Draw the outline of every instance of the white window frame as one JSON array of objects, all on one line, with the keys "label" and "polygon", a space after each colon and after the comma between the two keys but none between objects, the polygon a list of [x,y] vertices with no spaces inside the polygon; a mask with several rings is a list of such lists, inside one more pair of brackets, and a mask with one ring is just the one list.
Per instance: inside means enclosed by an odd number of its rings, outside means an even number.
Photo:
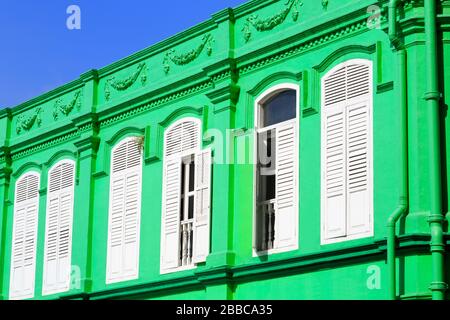
[{"label": "white window frame", "polygon": [[[48,184],[50,184],[50,175],[54,169],[61,165],[66,163],[73,165],[73,178],[71,190],[72,194],[72,214],[70,223],[71,229],[69,233],[69,250],[68,255],[70,260],[72,263],[72,256],[73,224],[74,207],[75,199],[75,185],[76,165],[75,161],[69,159],[65,159],[58,162],[52,166],[48,172]],[[66,286],[53,289],[49,289],[45,287],[45,278],[47,262],[44,260],[43,273],[43,282],[42,295],[49,295],[69,291],[70,287],[70,275],[69,280]],[[44,259],[47,257],[48,243],[49,211],[50,201],[49,197],[50,191],[49,189],[50,185],[48,185],[47,194],[46,215],[45,236],[44,255]],[[57,191],[60,195],[61,190]],[[71,271],[69,270],[69,276]],[[59,256],[57,259],[59,260]],[[71,267],[71,263],[69,264]]]},{"label": "white window frame", "polygon": [[[193,117],[185,117],[176,121],[169,126],[165,129],[164,134],[163,167],[167,161],[175,159],[180,160],[180,165],[184,164],[184,159],[192,156],[194,159],[194,166],[196,159],[196,155],[201,149],[201,141],[202,131],[201,120],[197,118]],[[168,156],[166,156],[166,147],[167,136],[171,131],[175,127],[181,123],[185,122],[195,122],[198,126],[199,130],[199,134],[198,136],[199,140],[196,144],[196,147]],[[197,268],[197,264],[193,262],[188,265],[180,265],[179,267],[167,269],[163,268],[162,262],[160,262],[160,274],[167,274],[175,272],[190,270]],[[165,199],[165,187],[166,189],[165,177],[163,177],[162,199]],[[164,220],[163,211],[161,211],[161,235],[164,229]],[[195,220],[196,207],[195,190],[194,192],[194,216],[193,220]],[[165,245],[162,237],[161,250]],[[181,218],[179,221],[181,228]],[[162,207],[164,208],[164,203],[162,203]],[[181,183],[185,183],[182,180]],[[181,199],[181,193],[180,195],[180,201]]]},{"label": "white window frame", "polygon": [[144,156],[141,150],[140,174],[138,204],[137,228],[136,233],[137,233],[136,238],[137,255],[136,260],[136,270],[135,274],[131,274],[127,276],[124,276],[116,278],[112,278],[110,274],[108,273],[109,269],[109,257],[111,257],[110,248],[110,228],[112,221],[112,200],[111,198],[113,194],[112,190],[113,184],[112,184],[114,172],[113,171],[114,163],[113,154],[116,149],[123,144],[128,142],[130,140],[140,138],[137,136],[130,136],[122,139],[115,144],[113,148],[111,148],[110,155],[111,159],[110,164],[109,196],[108,211],[107,241],[107,247],[106,266],[105,270],[106,276],[106,285],[111,284],[134,280],[139,279],[140,263],[140,233],[142,216],[142,190],[143,170]]},{"label": "white window frame", "polygon": [[[299,104],[300,98],[300,86],[292,83],[281,83],[276,85],[275,85],[266,90],[257,97],[254,104],[254,132],[253,137],[254,141],[253,150],[253,204],[252,230],[253,232],[252,241],[252,256],[255,257],[274,254],[296,250],[299,248],[299,207],[298,203],[299,197],[299,161],[300,157],[299,153],[300,147],[300,108]],[[258,133],[264,131],[275,128],[289,122],[295,122],[297,141],[296,151],[297,155],[295,168],[296,188],[296,197],[297,199],[295,209],[296,214],[295,215],[296,234],[297,240],[295,245],[293,246],[282,248],[276,248],[259,251],[255,249],[257,246],[257,226],[256,222],[257,216],[257,193],[258,183],[257,185],[258,163]],[[293,119],[260,129],[260,125],[262,122],[262,112],[260,112],[264,103],[266,102],[277,94],[287,90],[296,90],[296,117]]]},{"label": "white window frame", "polygon": [[[16,180],[15,185],[15,197],[13,213],[13,223],[12,234],[10,263],[9,292],[9,299],[14,300],[19,300],[30,299],[34,298],[35,292],[36,268],[37,252],[38,230],[39,221],[40,189],[41,178],[40,177],[40,173],[36,171],[30,171],[23,174]],[[32,288],[31,292],[21,293],[23,294],[12,295],[13,289],[13,269],[14,243],[16,232],[16,225],[15,221],[16,212],[18,207],[17,198],[17,187],[20,182],[28,176],[34,176],[38,178],[38,194],[37,199],[32,198],[36,203],[37,210],[36,215],[36,223],[34,233],[35,238],[33,252],[34,250],[33,267],[32,284]],[[32,201],[26,200],[23,202],[26,202],[25,206]]]},{"label": "white window frame", "polygon": [[[366,59],[350,59],[338,64],[327,72],[321,79],[321,119],[320,123],[321,127],[321,208],[321,216],[320,233],[321,245],[326,245],[364,238],[373,237],[374,235],[374,212],[373,191],[374,193],[373,164],[374,157],[373,148],[373,110],[374,92],[373,88],[374,84],[373,79],[373,61]],[[326,213],[322,209],[324,206],[324,194],[323,185],[324,153],[322,148],[323,144],[324,130],[325,94],[324,84],[326,79],[336,71],[350,64],[360,64],[369,66],[369,93],[365,95],[357,97],[331,105],[331,107],[344,107],[346,116],[347,112],[347,109],[353,106],[366,102],[369,109],[369,121],[370,125],[369,130],[369,136],[368,147],[370,155],[369,166],[369,171],[368,178],[369,182],[368,191],[370,196],[369,221],[369,232],[363,233],[334,238],[329,239],[325,237],[325,230],[327,223]],[[347,216],[346,219],[347,231],[348,229],[349,219]],[[347,188],[346,190],[346,202],[347,200]]]}]

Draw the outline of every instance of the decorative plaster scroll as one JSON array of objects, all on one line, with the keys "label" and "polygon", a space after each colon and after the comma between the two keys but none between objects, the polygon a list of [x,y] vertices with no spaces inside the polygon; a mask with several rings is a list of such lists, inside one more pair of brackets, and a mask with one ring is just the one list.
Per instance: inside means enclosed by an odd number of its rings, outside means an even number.
[{"label": "decorative plaster scroll", "polygon": [[59,113],[61,113],[66,116],[67,116],[72,112],[75,107],[79,110],[81,107],[81,100],[82,95],[81,90],[77,90],[79,91],[76,91],[71,101],[67,104],[63,105],[62,103],[62,99],[60,97],[59,99],[55,101],[53,115],[54,120],[57,120],[59,116]]},{"label": "decorative plaster scroll", "polygon": [[115,76],[113,76],[106,81],[105,88],[105,96],[106,100],[110,100],[111,96],[111,92],[110,87],[118,91],[124,91],[131,87],[137,80],[141,76],[140,78],[142,85],[146,85],[148,74],[147,76],[148,71],[146,63],[140,63],[138,66],[136,71],[128,77],[120,80],[115,80]]},{"label": "decorative plaster scroll", "polygon": [[322,0],[322,6],[325,11],[328,7],[329,1],[327,0]]},{"label": "decorative plaster scroll", "polygon": [[170,70],[170,61],[176,65],[181,66],[186,65],[198,58],[206,47],[206,52],[209,57],[212,53],[212,44],[214,40],[210,33],[203,36],[201,44],[196,48],[189,51],[185,53],[177,55],[173,49],[167,52],[166,53],[163,62],[164,70],[167,75]]},{"label": "decorative plaster scroll", "polygon": [[247,21],[244,26],[242,30],[244,37],[245,41],[248,42],[252,35],[251,26],[259,32],[270,31],[279,25],[283,24],[291,11],[292,13],[292,18],[295,23],[298,20],[299,14],[298,8],[304,4],[299,0],[288,0],[286,4],[284,9],[278,13],[270,17],[263,19],[259,19],[259,16],[255,14],[251,15],[246,19]]},{"label": "decorative plaster scroll", "polygon": [[17,117],[16,124],[16,130],[17,134],[19,134],[23,131],[29,131],[35,124],[39,127],[40,127],[42,122],[41,117],[42,110],[39,106],[38,108],[36,108],[33,114],[27,116],[25,115],[20,115]]}]

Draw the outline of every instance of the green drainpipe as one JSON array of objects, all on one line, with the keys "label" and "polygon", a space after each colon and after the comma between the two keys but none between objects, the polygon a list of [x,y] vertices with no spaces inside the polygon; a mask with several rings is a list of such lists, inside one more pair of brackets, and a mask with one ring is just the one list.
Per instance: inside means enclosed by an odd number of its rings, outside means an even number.
[{"label": "green drainpipe", "polygon": [[424,4],[425,14],[426,57],[426,69],[427,91],[425,95],[428,117],[429,143],[428,141],[430,165],[429,169],[430,181],[430,192],[431,202],[429,220],[431,237],[430,248],[432,259],[432,281],[430,285],[433,300],[444,300],[447,287],[444,277],[444,269],[445,247],[443,236],[443,230],[444,216],[442,212],[442,196],[440,134],[440,96],[438,82],[437,37],[436,4],[436,0],[425,0]]},{"label": "green drainpipe", "polygon": [[399,172],[400,176],[399,203],[397,207],[388,219],[387,226],[387,258],[388,270],[389,292],[389,298],[393,300],[397,299],[396,288],[396,224],[399,219],[407,213],[408,207],[408,149],[407,107],[407,82],[406,59],[406,51],[401,44],[397,32],[396,16],[398,0],[391,0],[389,4],[389,38],[396,52],[398,61],[397,63],[398,67],[397,81],[400,91],[398,104],[400,107],[400,118],[399,131],[401,139],[400,144],[400,160],[401,168]]}]

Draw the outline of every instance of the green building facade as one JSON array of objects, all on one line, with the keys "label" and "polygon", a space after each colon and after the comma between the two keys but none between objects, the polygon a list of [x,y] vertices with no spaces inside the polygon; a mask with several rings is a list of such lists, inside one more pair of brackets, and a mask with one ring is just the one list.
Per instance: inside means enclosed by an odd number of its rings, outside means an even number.
[{"label": "green building facade", "polygon": [[[88,71],[74,81],[13,108],[0,109],[0,299],[445,299],[449,272],[447,216],[449,195],[448,153],[450,136],[447,112],[450,89],[450,1],[428,0],[355,1],[319,0],[253,0],[233,9],[222,10],[201,24],[99,70]],[[274,158],[262,165],[257,155],[261,149]]]}]

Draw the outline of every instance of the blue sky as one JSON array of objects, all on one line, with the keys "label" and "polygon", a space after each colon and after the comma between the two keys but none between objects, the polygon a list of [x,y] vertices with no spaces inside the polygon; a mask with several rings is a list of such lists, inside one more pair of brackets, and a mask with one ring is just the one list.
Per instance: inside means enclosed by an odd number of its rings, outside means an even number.
[{"label": "blue sky", "polygon": [[[98,69],[208,19],[214,13],[228,7],[235,7],[246,0],[194,0],[190,1],[174,0],[128,0],[124,1],[96,0],[1,0],[0,8],[0,107],[12,107],[28,100],[77,78],[81,73],[94,68]],[[69,30],[65,24],[69,15],[65,12],[70,5],[78,5],[81,10],[81,30]]]}]

